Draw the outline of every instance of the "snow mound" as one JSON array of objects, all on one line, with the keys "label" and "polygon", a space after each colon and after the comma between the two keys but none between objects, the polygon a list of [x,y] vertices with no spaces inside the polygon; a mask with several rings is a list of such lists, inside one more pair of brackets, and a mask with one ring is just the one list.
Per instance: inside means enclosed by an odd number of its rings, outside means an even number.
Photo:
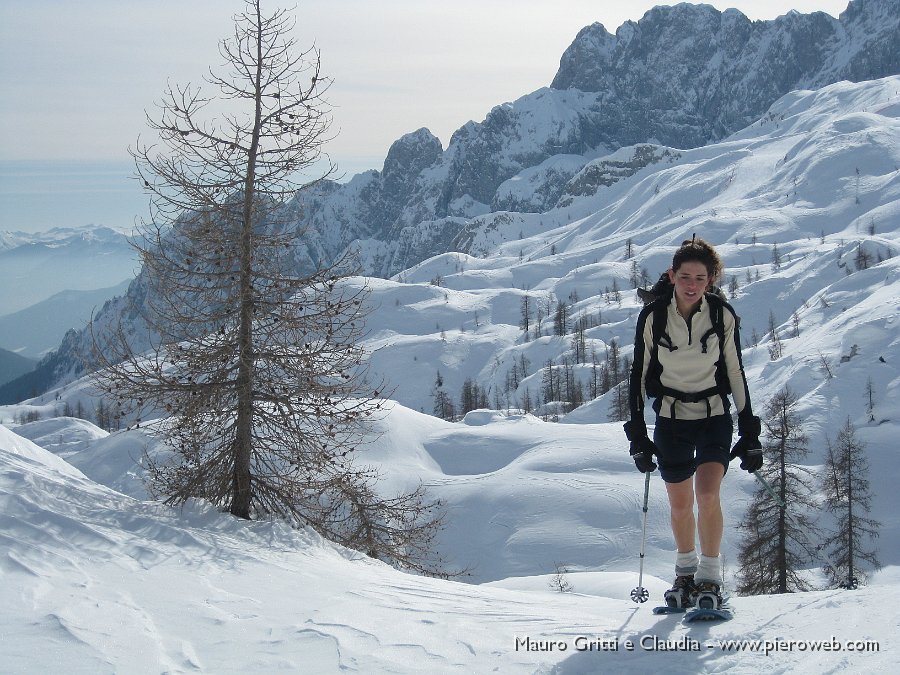
[{"label": "snow mound", "polygon": [[87,420],[71,417],[56,417],[32,422],[20,425],[15,428],[16,434],[32,441],[43,448],[63,457],[67,457],[79,452],[94,443],[109,436],[109,433],[101,429]]},{"label": "snow mound", "polygon": [[[26,674],[52,672],[337,672],[446,673],[467,672],[542,673],[645,672],[759,672],[776,655],[779,670],[814,675],[828,671],[890,672],[896,661],[891,645],[900,617],[900,568],[888,568],[864,589],[735,599],[736,618],[724,624],[682,626],[675,617],[659,617],[627,598],[637,574],[563,570],[574,591],[565,594],[552,590],[552,573],[481,586],[410,576],[277,523],[239,521],[198,503],[179,509],[136,500],[92,482],[59,457],[0,426],[0,571],[0,632],[4,637],[4,671]],[[656,597],[666,585],[661,579],[645,574],[644,584]],[[878,607],[879,621],[871,622],[872,608]]]}]

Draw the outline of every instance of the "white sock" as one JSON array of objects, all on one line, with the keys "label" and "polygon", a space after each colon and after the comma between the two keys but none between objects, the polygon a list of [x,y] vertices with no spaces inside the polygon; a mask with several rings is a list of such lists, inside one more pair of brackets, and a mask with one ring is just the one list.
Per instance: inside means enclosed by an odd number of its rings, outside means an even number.
[{"label": "white sock", "polygon": [[695,576],[695,582],[699,583],[703,581],[711,582],[721,586],[722,584],[722,574],[720,560],[719,556],[712,557],[701,554],[699,558],[699,562]]},{"label": "white sock", "polygon": [[695,548],[690,551],[685,553],[681,552],[677,553],[675,566],[676,576],[686,576],[695,575],[698,569],[698,564],[699,560]]}]

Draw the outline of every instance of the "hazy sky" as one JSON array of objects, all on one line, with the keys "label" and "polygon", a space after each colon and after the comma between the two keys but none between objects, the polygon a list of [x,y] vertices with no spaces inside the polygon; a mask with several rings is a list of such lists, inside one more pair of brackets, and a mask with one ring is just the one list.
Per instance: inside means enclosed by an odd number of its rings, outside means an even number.
[{"label": "hazy sky", "polygon": [[[233,16],[245,7],[243,0],[0,0],[0,230],[36,230],[93,223],[129,228],[146,210],[146,199],[136,183],[127,149],[141,133],[148,140],[144,111],[152,109],[168,83],[201,83],[209,67],[221,65],[218,42],[231,34]],[[347,178],[369,168],[380,169],[391,143],[406,133],[427,126],[447,147],[451,134],[469,120],[482,121],[491,108],[549,85],[558,68],[560,57],[582,27],[599,21],[612,33],[626,20],[638,21],[650,7],[666,3],[640,0],[299,0],[270,0],[263,7],[296,6],[297,38],[302,46],[316,45],[321,51],[324,73],[334,80],[328,96],[337,137],[324,148]],[[710,4],[721,10],[734,6],[753,20],[770,20],[792,9],[802,12],[824,11],[836,17],[847,7],[847,0],[713,0]],[[93,161],[90,167],[69,160]],[[40,160],[26,165],[14,160]]]},{"label": "hazy sky", "polygon": [[[612,32],[626,20],[637,20],[658,2],[581,0],[298,0],[296,13],[300,43],[315,43],[321,50],[325,72],[335,80],[329,96],[339,137],[327,148],[339,162],[368,163],[377,169],[391,143],[403,134],[425,125],[446,145],[452,132],[470,119],[480,121],[492,107],[548,85],[558,68],[559,58],[581,28],[597,20]],[[177,83],[199,82],[208,67],[221,63],[216,43],[230,32],[231,17],[244,6],[242,0],[0,0],[0,134],[0,159],[127,159],[126,148],[145,129],[143,111],[159,99],[168,78]],[[753,19],[771,19],[793,8],[803,12],[821,10],[836,16],[847,7],[846,0],[738,0],[709,3],[720,9],[736,7]]]}]

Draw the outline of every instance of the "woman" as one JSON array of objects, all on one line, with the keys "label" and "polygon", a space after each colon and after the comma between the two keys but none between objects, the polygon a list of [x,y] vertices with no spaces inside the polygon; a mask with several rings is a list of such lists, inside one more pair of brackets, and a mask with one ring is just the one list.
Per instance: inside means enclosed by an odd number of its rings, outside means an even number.
[{"label": "woman", "polygon": [[[675,607],[701,606],[717,608],[721,605],[722,572],[719,556],[724,524],[718,491],[732,457],[741,457],[741,468],[753,472],[763,465],[759,418],[753,415],[741,358],[738,319],[732,307],[716,293],[710,292],[724,268],[713,246],[696,237],[683,243],[674,255],[672,265],[656,289],[659,297],[648,305],[638,317],[629,394],[631,418],[624,426],[636,467],[644,473],[656,470],[655,455],[666,487],[671,511],[671,525],[677,550],[674,585],[665,595],[667,605]],[[652,441],[648,438],[644,415],[644,398],[653,397],[656,422]],[[733,398],[738,414],[739,440],[730,452],[733,428],[728,393]],[[696,552],[695,531],[699,537],[700,555]]]}]

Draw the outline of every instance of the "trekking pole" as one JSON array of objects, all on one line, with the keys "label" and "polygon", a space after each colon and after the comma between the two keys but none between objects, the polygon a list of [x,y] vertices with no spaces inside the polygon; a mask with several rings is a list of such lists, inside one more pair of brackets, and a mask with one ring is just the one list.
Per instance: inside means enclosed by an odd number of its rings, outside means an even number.
[{"label": "trekking pole", "polygon": [[642,586],[642,580],[645,551],[646,531],[650,477],[650,472],[645,472],[645,481],[643,503],[642,512],[643,510],[643,518],[640,557],[639,582],[638,586],[631,591],[631,599],[637,603],[642,603],[647,601],[649,597],[649,593],[647,589]]},{"label": "trekking pole", "polygon": [[752,472],[755,477],[765,489],[781,509],[786,509],[786,506],[782,499],[776,493],[773,488],[757,471]]}]

